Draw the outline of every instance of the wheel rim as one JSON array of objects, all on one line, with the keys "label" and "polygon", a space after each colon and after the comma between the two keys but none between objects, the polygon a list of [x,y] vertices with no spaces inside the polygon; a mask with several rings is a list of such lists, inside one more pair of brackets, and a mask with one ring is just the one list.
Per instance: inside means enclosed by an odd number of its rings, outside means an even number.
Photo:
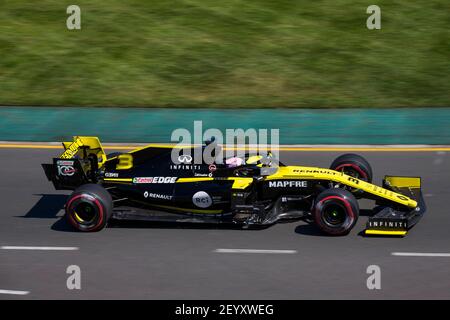
[{"label": "wheel rim", "polygon": [[339,204],[335,203],[333,203],[326,205],[323,209],[323,218],[325,223],[330,226],[335,227],[339,226],[345,223],[347,217],[347,213],[345,207]]},{"label": "wheel rim", "polygon": [[93,205],[93,204],[86,202],[81,202],[76,205],[73,210],[77,222],[85,224],[91,224],[95,219],[97,215],[98,214],[96,209]]},{"label": "wheel rim", "polygon": [[102,224],[104,220],[102,207],[99,201],[94,197],[90,195],[86,194],[80,194],[70,199],[67,205],[66,210],[69,221],[73,226],[80,230],[85,231],[91,231],[96,229]]}]

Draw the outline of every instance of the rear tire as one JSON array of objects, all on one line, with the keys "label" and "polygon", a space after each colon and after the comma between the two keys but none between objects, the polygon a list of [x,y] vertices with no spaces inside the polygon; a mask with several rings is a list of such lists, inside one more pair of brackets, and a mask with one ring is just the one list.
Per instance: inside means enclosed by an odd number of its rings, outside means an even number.
[{"label": "rear tire", "polygon": [[98,231],[104,228],[112,214],[113,206],[112,198],[108,191],[100,185],[94,184],[85,184],[76,189],[70,196],[65,206],[66,217],[71,225],[79,231],[88,232]]},{"label": "rear tire", "polygon": [[324,191],[319,194],[315,201],[315,202],[312,214],[315,222],[321,231],[329,235],[339,236],[348,234],[357,222],[359,215],[359,205],[354,195],[350,192],[346,190],[338,188],[324,190]]}]

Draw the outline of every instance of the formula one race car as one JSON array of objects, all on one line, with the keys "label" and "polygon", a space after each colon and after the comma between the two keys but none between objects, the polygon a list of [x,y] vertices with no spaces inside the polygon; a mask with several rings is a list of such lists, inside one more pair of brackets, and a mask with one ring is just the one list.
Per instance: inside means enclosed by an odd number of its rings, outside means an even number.
[{"label": "formula one race car", "polygon": [[73,142],[62,142],[65,150],[59,158],[54,158],[52,164],[42,164],[46,175],[58,190],[75,190],[68,199],[65,208],[67,220],[79,231],[96,231],[104,229],[109,219],[148,220],[184,222],[231,223],[244,226],[273,224],[282,220],[305,220],[314,224],[327,235],[345,235],[354,227],[359,215],[358,199],[362,198],[375,200],[376,205],[367,223],[365,234],[404,236],[411,227],[417,223],[426,210],[421,193],[421,179],[416,177],[385,176],[382,187],[372,184],[372,169],[364,158],[355,154],[344,154],[333,161],[329,169],[313,167],[287,166],[278,161],[268,152],[263,155],[251,155],[247,153],[241,158],[233,157],[212,163],[194,162],[192,156],[198,147],[202,150],[208,146],[179,147],[177,163],[172,162],[174,146],[149,146],[126,153],[106,155],[98,138],[77,136]]}]

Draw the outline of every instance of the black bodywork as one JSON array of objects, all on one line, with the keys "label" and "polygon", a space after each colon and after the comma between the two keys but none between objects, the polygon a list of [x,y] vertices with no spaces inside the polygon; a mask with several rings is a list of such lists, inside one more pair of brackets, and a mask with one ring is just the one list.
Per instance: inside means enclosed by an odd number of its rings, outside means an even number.
[{"label": "black bodywork", "polygon": [[[338,187],[330,181],[322,179],[295,180],[283,177],[275,181],[265,179],[285,165],[270,157],[270,153],[257,163],[231,167],[225,164],[223,160],[212,163],[198,162],[194,155],[203,152],[204,146],[180,149],[181,162],[175,164],[172,160],[172,148],[158,147],[147,147],[123,154],[114,154],[107,157],[100,157],[102,151],[94,152],[89,148],[80,148],[74,157],[68,159],[54,158],[52,164],[42,164],[47,177],[52,182],[56,189],[73,190],[86,183],[96,183],[102,185],[112,196],[114,208],[112,217],[116,219],[137,220],[156,220],[160,221],[238,223],[246,225],[255,224],[259,225],[272,224],[282,219],[291,220],[301,219],[312,221],[311,213],[316,196],[328,188]],[[419,188],[401,190],[384,182],[383,188],[407,195],[418,202],[417,208],[411,209],[385,201],[370,194],[364,194],[363,197],[376,200],[379,205],[369,219],[367,228],[383,230],[387,228],[407,230],[417,222],[425,211],[425,205]],[[121,167],[122,158],[131,155],[133,161],[130,167]],[[276,166],[271,166],[270,161],[277,161]],[[246,153],[245,158],[251,156]]]},{"label": "black bodywork", "polygon": [[[184,163],[174,164],[171,158],[172,148],[144,148],[133,153],[133,168],[117,171],[120,154],[112,154],[99,169],[97,157],[80,157],[72,159],[55,158],[52,164],[42,164],[48,179],[52,182],[57,190],[73,190],[83,184],[93,182],[102,184],[113,197],[114,205],[113,218],[131,220],[150,220],[188,222],[226,222],[252,224],[271,224],[280,219],[301,219],[312,208],[312,195],[326,188],[318,184],[310,183],[302,189],[302,194],[297,193],[299,189],[294,185],[287,185],[281,188],[270,188],[264,178],[277,168],[256,164],[230,168],[222,161],[211,164],[202,162],[198,164]],[[233,188],[233,184],[238,178],[251,179],[250,187],[243,190]],[[196,204],[195,194],[206,192],[211,199],[211,204]],[[68,164],[74,167],[75,174],[68,176],[61,175],[60,167]],[[195,148],[181,149],[180,155],[196,155]],[[190,178],[196,181],[176,183],[181,178]],[[152,183],[146,183],[152,177]],[[204,147],[197,147],[203,152]],[[285,165],[278,162],[279,167]],[[140,179],[147,179],[141,183]],[[246,153],[245,158],[250,156]]]}]

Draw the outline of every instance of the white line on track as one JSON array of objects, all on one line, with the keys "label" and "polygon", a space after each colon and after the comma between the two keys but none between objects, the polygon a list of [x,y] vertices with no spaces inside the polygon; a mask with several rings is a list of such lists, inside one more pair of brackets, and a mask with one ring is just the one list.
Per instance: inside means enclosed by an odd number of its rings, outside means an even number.
[{"label": "white line on track", "polygon": [[7,250],[33,250],[52,251],[72,251],[80,249],[77,247],[57,247],[39,246],[1,246],[0,249]]},{"label": "white line on track", "polygon": [[254,249],[215,249],[214,252],[219,253],[256,253],[275,254],[295,254],[298,252],[295,250],[274,250]]},{"label": "white line on track", "polygon": [[428,253],[410,252],[392,252],[391,255],[396,256],[416,257],[450,257],[450,253]]},{"label": "white line on track", "polygon": [[0,294],[4,294],[17,295],[25,295],[29,294],[29,291],[24,291],[10,290],[6,290],[0,289]]}]

